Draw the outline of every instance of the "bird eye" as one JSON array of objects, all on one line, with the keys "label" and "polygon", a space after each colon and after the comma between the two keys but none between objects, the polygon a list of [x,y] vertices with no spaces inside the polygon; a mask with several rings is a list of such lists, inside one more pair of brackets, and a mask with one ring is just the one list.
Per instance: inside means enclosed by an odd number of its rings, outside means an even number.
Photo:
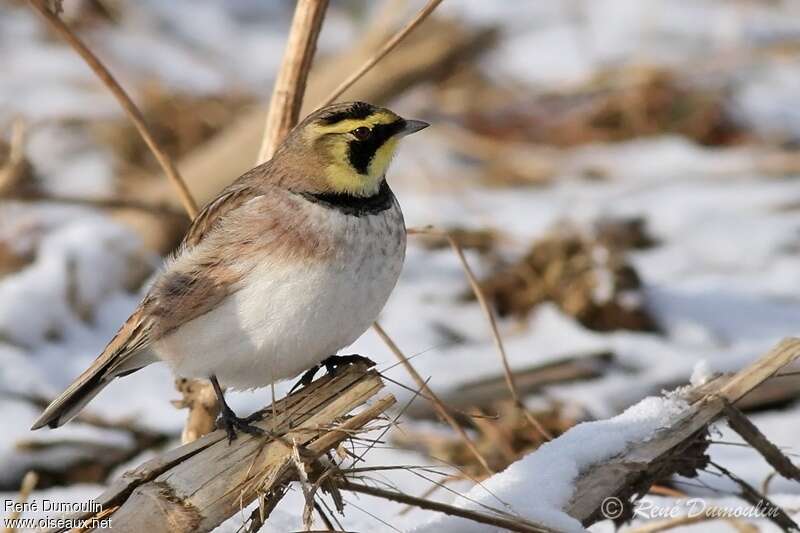
[{"label": "bird eye", "polygon": [[354,137],[358,140],[363,141],[369,138],[371,134],[371,130],[367,127],[362,126],[355,129],[351,132]]}]

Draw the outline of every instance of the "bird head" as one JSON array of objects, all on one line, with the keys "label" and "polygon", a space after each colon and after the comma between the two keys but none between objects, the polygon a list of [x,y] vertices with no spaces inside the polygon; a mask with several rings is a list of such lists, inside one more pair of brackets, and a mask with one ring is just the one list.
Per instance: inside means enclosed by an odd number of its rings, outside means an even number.
[{"label": "bird head", "polygon": [[405,119],[387,109],[362,102],[350,102],[330,105],[322,108],[311,114],[294,129],[285,144],[288,150],[305,153],[305,166],[312,165],[316,187],[325,192],[363,196],[370,196],[377,193],[396,150],[398,142],[404,136],[418,131],[428,126],[425,122]]}]

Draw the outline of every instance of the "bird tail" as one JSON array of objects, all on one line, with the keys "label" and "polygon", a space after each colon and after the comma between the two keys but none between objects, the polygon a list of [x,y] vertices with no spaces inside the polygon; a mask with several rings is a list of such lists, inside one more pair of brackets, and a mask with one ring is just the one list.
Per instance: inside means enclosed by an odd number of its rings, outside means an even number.
[{"label": "bird tail", "polygon": [[105,357],[104,353],[66,389],[60,396],[50,403],[46,409],[34,423],[30,429],[34,430],[47,426],[51,428],[57,428],[70,420],[80,412],[87,403],[91,400],[114,379],[134,372],[156,361],[155,357],[148,350],[133,354],[121,361],[116,357]]}]

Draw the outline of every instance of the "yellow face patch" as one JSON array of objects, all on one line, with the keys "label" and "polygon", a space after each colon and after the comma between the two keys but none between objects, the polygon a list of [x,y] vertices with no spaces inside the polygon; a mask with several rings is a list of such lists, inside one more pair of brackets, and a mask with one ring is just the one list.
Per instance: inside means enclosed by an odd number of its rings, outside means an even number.
[{"label": "yellow face patch", "polygon": [[396,123],[402,119],[389,110],[379,110],[364,118],[347,118],[331,124],[317,123],[309,126],[309,135],[322,142],[317,145],[329,154],[329,162],[326,168],[326,180],[332,191],[360,196],[370,196],[377,193],[385,174],[397,148],[399,138],[398,131],[375,146],[374,152],[368,150],[368,156],[357,160],[352,151],[364,145],[351,133],[358,128],[373,128]]},{"label": "yellow face patch", "polygon": [[382,176],[384,176],[395,154],[399,138],[395,137],[392,137],[385,142],[376,152],[368,166],[368,176],[378,179]]},{"label": "yellow face patch", "polygon": [[347,155],[348,147],[348,143],[347,139],[338,139],[331,145],[332,161],[327,168],[327,180],[333,192],[350,194],[360,196],[370,196],[378,192],[381,176],[374,178],[360,173],[355,170],[350,163]]}]

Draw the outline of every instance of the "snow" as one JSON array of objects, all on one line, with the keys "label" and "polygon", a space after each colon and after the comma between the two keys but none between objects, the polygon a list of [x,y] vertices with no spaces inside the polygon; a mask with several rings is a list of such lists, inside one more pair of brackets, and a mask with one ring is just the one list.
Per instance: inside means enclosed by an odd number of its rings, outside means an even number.
[{"label": "snow", "polygon": [[689,380],[691,385],[697,387],[706,383],[713,377],[713,373],[710,370],[709,365],[707,360],[700,360],[695,365]]},{"label": "snow", "polygon": [[[125,228],[98,216],[80,216],[78,210],[71,216],[56,212],[54,218],[49,210],[41,209],[38,214],[30,213],[21,221],[26,226],[45,227],[45,234],[37,244],[35,260],[29,267],[5,277],[0,285],[0,332],[10,343],[26,346],[40,345],[53,335],[61,336],[81,318],[75,314],[98,306],[107,296],[125,286],[130,278],[142,270],[145,259],[138,237]],[[102,269],[104,276],[96,276],[97,269]]]},{"label": "snow", "polygon": [[[640,216],[659,245],[628,256],[645,284],[641,298],[663,329],[663,334],[618,331],[602,333],[589,330],[551,304],[539,305],[523,324],[503,319],[499,324],[513,370],[603,350],[615,354],[615,370],[600,379],[552,386],[525,401],[538,405],[556,400],[596,421],[583,423],[478,486],[465,480],[447,485],[465,498],[441,489],[432,498],[473,508],[476,501],[569,529],[577,526],[559,511],[572,494],[572,481],[582,468],[617,454],[632,440],[644,438],[681,411],[677,400],[649,397],[665,389],[743,367],[785,336],[800,333],[800,214],[797,175],[766,175],[759,146],[703,147],[679,136],[657,136],[610,144],[591,144],[560,150],[552,183],[542,187],[486,188],[476,183],[476,167],[451,155],[435,125],[422,136],[407,138],[389,177],[411,226],[490,228],[502,232],[501,254],[518,258],[532,241],[560,224],[586,228],[599,218]],[[732,108],[739,120],[768,137],[796,142],[800,129],[796,100],[800,67],[791,57],[758,55],[757,48],[800,36],[799,4],[679,0],[583,0],[575,2],[487,2],[483,0],[448,0],[439,7],[445,15],[474,24],[501,24],[507,38],[480,62],[481,73],[499,84],[529,84],[546,91],[573,88],[606,67],[641,64],[682,66],[704,77],[717,64],[742,63],[731,84]],[[139,301],[138,282],[159,265],[130,230],[96,210],[61,205],[0,203],[0,241],[34,260],[20,271],[0,277],[0,389],[55,395],[90,363]],[[80,30],[127,88],[155,79],[172,88],[203,94],[233,87],[266,97],[282,54],[291,13],[286,2],[149,0],[123,10],[122,20],[109,31],[100,25]],[[114,191],[113,158],[69,120],[121,116],[117,105],[73,52],[52,37],[23,3],[0,3],[0,136],[13,116],[31,121],[27,153],[48,189],[58,194],[100,198]],[[499,375],[501,365],[480,307],[461,301],[467,286],[460,264],[449,250],[422,250],[412,238],[402,279],[381,317],[381,324],[440,394],[476,379]],[[111,418],[134,417],[143,424],[178,435],[186,414],[168,405],[176,396],[168,369],[155,365],[105,389],[91,405],[92,411]],[[344,526],[350,530],[384,530],[376,516],[405,531],[487,531],[477,526],[415,510],[399,515],[404,506],[349,493]],[[116,443],[120,435],[73,423],[55,432],[27,432],[37,412],[23,402],[0,396],[4,423],[0,446],[0,472],[13,479],[24,459],[14,447],[17,440],[81,437]],[[723,443],[741,441],[722,424],[711,457],[758,487],[772,469],[750,449]],[[363,33],[359,17],[376,8],[371,4],[349,10],[333,6],[320,39],[320,54],[332,54]],[[800,408],[796,403],[752,416],[754,423],[791,455],[800,447]],[[413,388],[413,383],[373,331],[366,332],[348,351],[369,355],[392,378]],[[264,531],[299,530],[302,495],[292,490],[275,511]],[[369,464],[437,464],[430,458],[386,445],[370,450]],[[770,497],[790,508],[800,508],[800,486],[777,476],[770,484]],[[393,472],[385,478],[409,494],[423,494],[431,483],[409,472]],[[38,490],[33,497],[87,498],[103,490],[98,485]],[[269,391],[231,394],[234,409],[244,412],[263,406]],[[431,108],[423,87],[393,105],[403,114]],[[704,473],[699,481],[717,490],[731,490],[730,484]],[[468,260],[479,275],[490,268],[486,260],[469,251]],[[728,501],[717,493],[685,486],[714,504]],[[223,524],[220,531],[236,531],[246,511]],[[599,301],[608,297],[611,280],[606,278],[594,295]],[[389,383],[402,406],[413,394]],[[695,531],[723,531],[726,526],[711,523],[694,526]],[[586,180],[589,169],[601,169],[605,180]],[[610,531],[610,524],[597,524],[592,531]],[[415,10],[409,4],[398,20]]]},{"label": "snow", "polygon": [[[505,511],[564,532],[585,531],[580,523],[562,511],[568,504],[574,492],[574,482],[586,468],[610,459],[624,452],[630,442],[640,443],[649,439],[655,431],[670,424],[686,412],[687,404],[678,398],[648,397],[612,419],[577,424],[557,439],[545,444],[532,453],[481,483],[456,502],[459,506],[480,511],[482,506],[497,507],[498,500],[505,506]],[[496,530],[462,518],[447,516],[437,518],[411,531],[418,533],[475,533]]]}]

